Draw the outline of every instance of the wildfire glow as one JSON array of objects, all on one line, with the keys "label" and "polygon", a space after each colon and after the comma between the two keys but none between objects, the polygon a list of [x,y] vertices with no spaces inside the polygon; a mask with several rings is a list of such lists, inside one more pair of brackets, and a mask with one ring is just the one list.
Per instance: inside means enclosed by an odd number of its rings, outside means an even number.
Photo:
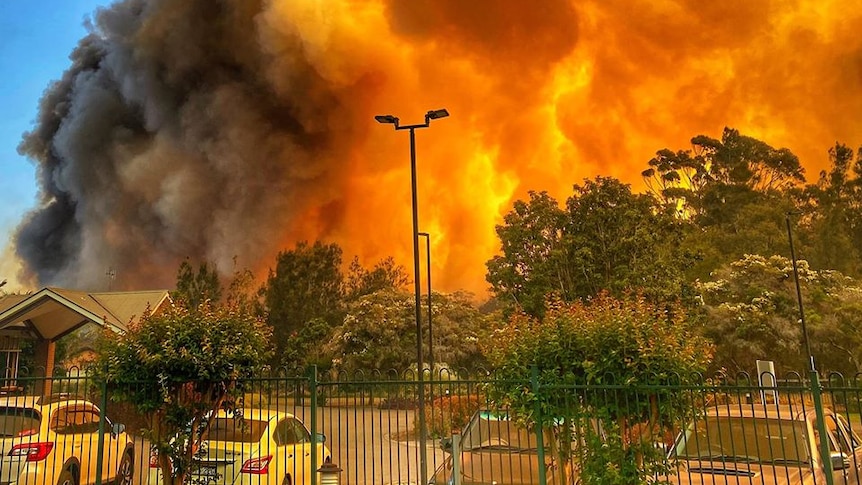
[{"label": "wildfire glow", "polygon": [[[640,173],[659,148],[686,149],[692,135],[719,136],[725,125],[799,155],[811,182],[827,162],[826,150],[838,140],[854,147],[862,142],[862,1],[601,1],[328,0],[250,2],[234,16],[253,19],[217,47],[235,51],[239,70],[258,64],[254,102],[273,102],[296,126],[294,138],[280,138],[272,106],[251,104],[240,79],[227,82],[203,96],[182,95],[205,108],[167,124],[144,110],[151,137],[135,145],[115,144],[103,151],[127,182],[110,196],[121,201],[134,192],[136,202],[152,208],[164,231],[146,251],[124,235],[142,222],[124,218],[131,207],[79,215],[87,240],[73,261],[51,273],[29,265],[46,282],[97,288],[109,263],[118,271],[116,286],[135,288],[172,284],[177,261],[187,256],[214,261],[228,274],[234,261],[265,274],[279,251],[290,248],[298,241],[318,239],[340,243],[348,260],[355,254],[367,265],[389,255],[408,268],[412,267],[410,167],[407,133],[374,122],[374,114],[394,114],[405,124],[420,122],[428,109],[447,108],[452,115],[416,132],[420,230],[431,233],[434,286],[444,292],[463,288],[484,295],[484,264],[499,247],[494,229],[516,199],[525,198],[527,190],[546,190],[562,202],[577,182],[598,175],[615,176],[641,190]],[[143,54],[167,50],[172,26],[210,3],[167,1],[159,12],[151,12],[132,41]],[[151,80],[128,65],[125,90]],[[214,132],[204,148],[197,143],[201,125]],[[225,177],[216,195],[205,188],[216,177]],[[107,196],[83,191],[80,198]],[[182,58],[166,65],[184,67]]]}]

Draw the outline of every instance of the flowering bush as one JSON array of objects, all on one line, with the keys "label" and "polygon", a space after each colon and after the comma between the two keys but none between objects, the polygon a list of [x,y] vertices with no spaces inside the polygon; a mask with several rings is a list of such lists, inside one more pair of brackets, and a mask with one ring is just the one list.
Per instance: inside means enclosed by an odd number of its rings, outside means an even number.
[{"label": "flowering bush", "polygon": [[[425,421],[429,437],[437,438],[451,435],[452,433],[461,431],[474,413],[482,407],[484,400],[476,395],[446,395],[435,398],[425,409]],[[414,421],[414,427],[418,426]]]}]

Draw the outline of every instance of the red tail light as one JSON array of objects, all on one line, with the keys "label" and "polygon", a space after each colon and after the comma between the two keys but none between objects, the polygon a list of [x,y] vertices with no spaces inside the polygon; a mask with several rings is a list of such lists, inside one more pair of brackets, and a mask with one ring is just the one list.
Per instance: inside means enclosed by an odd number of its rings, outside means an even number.
[{"label": "red tail light", "polygon": [[26,461],[33,462],[44,460],[52,450],[54,445],[52,442],[42,442],[38,443],[30,443],[14,445],[8,454],[11,457],[26,457]]},{"label": "red tail light", "polygon": [[268,474],[268,466],[273,456],[269,455],[264,457],[256,458],[248,460],[242,465],[241,473],[258,474]]}]

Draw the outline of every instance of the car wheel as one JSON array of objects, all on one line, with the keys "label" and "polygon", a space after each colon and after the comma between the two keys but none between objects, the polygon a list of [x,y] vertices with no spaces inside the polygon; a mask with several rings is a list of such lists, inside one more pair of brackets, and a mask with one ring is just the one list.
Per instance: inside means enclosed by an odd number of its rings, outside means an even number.
[{"label": "car wheel", "polygon": [[134,471],[134,463],[132,454],[127,451],[124,454],[121,460],[117,472],[116,480],[114,481],[115,485],[131,485]]},{"label": "car wheel", "polygon": [[72,467],[67,467],[69,468],[64,469],[60,475],[58,479],[57,485],[77,485],[77,480],[74,471]]}]

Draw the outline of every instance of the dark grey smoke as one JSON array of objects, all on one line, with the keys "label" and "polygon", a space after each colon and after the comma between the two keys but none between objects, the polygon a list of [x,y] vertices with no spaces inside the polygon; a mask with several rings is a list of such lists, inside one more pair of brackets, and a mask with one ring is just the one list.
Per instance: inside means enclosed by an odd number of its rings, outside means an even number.
[{"label": "dark grey smoke", "polygon": [[614,176],[634,185],[657,149],[685,147],[697,133],[718,137],[726,125],[773,145],[790,147],[812,174],[826,167],[826,151],[836,140],[854,145],[862,128],[860,83],[862,11],[827,1],[815,11],[805,2],[702,1],[622,2],[598,0],[125,0],[95,14],[91,33],[72,54],[72,66],[43,97],[38,123],[20,149],[38,165],[42,202],[20,226],[15,247],[27,273],[18,280],[83,288],[107,288],[109,270],[116,271],[115,289],[171,285],[181,259],[214,261],[223,272],[231,273],[233,260],[261,275],[273,264],[276,253],[304,239],[336,242],[366,263],[389,255],[408,266],[412,252],[406,135],[372,123],[372,115],[392,113],[411,124],[427,110],[446,107],[453,115],[418,136],[420,227],[432,233],[436,288],[484,291],[484,264],[499,247],[494,228],[514,199],[525,199],[527,190],[547,190],[560,201],[571,194],[572,184],[597,174]]},{"label": "dark grey smoke", "polygon": [[[235,255],[240,265],[254,265],[262,254],[274,253],[294,219],[309,205],[314,183],[324,180],[331,186],[340,184],[329,163],[337,157],[334,140],[352,136],[348,128],[333,129],[319,121],[341,107],[337,97],[303,57],[299,40],[283,33],[275,45],[262,39],[257,16],[262,8],[261,1],[179,0],[128,0],[96,12],[90,33],[71,54],[72,66],[44,93],[35,129],[26,135],[18,150],[37,164],[42,203],[20,224],[16,242],[18,255],[39,284],[98,289],[105,287],[108,269],[118,273],[114,289],[171,285],[178,262],[186,257],[215,261],[227,272]],[[328,217],[338,218],[337,204],[329,210]]]}]

